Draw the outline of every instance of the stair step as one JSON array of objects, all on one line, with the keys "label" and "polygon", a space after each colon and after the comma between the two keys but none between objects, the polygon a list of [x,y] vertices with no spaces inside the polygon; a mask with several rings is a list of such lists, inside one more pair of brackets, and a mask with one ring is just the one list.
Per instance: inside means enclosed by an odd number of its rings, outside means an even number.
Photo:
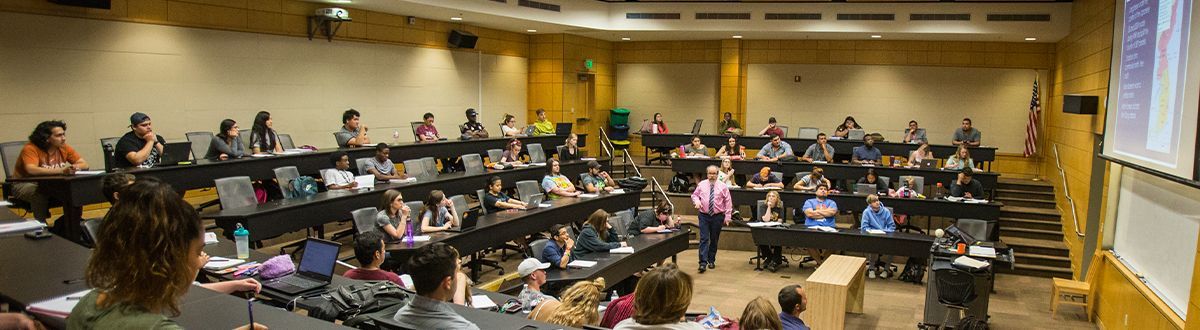
[{"label": "stair step", "polygon": [[1065,257],[1069,257],[1069,251],[1067,246],[1060,240],[1052,240],[1034,239],[1023,237],[1005,235],[1001,235],[1001,240],[1007,245],[1011,247],[1015,250],[1027,253],[1034,253],[1044,255],[1048,255]]},{"label": "stair step", "polygon": [[1037,265],[1064,268],[1070,269],[1071,263],[1069,257],[1058,256],[1037,254],[1036,253],[1014,252],[1015,259],[1018,264]]},{"label": "stair step", "polygon": [[1002,227],[1002,231],[1006,236],[1020,237],[1045,240],[1054,240],[1061,241],[1063,238],[1063,233],[1059,230],[1047,230],[1024,228],[1006,228]]},{"label": "stair step", "polygon": [[1024,228],[1045,230],[1052,231],[1061,231],[1062,227],[1060,221],[1032,219],[1018,218],[1002,218],[999,219],[1001,228],[1006,230],[1012,228]]},{"label": "stair step", "polygon": [[1000,177],[998,181],[998,187],[1004,189],[1009,189],[1029,191],[1050,192],[1054,192],[1054,186],[1048,182],[1042,181],[1035,181],[1027,179],[1017,179]]},{"label": "stair step", "polygon": [[1029,199],[1042,199],[1050,201],[1055,201],[1055,196],[1054,192],[1028,191],[1016,189],[1008,189],[1000,187],[997,187],[996,191],[997,193],[997,197],[1017,197]]},{"label": "stair step", "polygon": [[1037,198],[1009,197],[999,196],[995,199],[1007,206],[1029,207],[1034,208],[1054,209],[1056,205],[1054,200],[1050,200]]},{"label": "stair step", "polygon": [[1014,206],[1006,206],[1001,207],[1001,217],[1044,220],[1059,221],[1061,220],[1061,215],[1057,209],[1049,209]]},{"label": "stair step", "polygon": [[1055,277],[1064,278],[1072,278],[1073,274],[1070,268],[1048,266],[1028,264],[1022,264],[1018,262],[1013,269],[1006,267],[1001,267],[997,268],[997,272],[1038,277],[1051,278]]}]

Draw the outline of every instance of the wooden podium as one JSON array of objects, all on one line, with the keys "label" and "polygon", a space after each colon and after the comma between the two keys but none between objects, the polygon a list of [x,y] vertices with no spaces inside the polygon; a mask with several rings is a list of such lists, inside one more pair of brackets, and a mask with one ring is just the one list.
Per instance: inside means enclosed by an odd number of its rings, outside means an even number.
[{"label": "wooden podium", "polygon": [[807,313],[804,319],[810,322],[810,327],[814,329],[845,329],[845,312],[861,314],[863,311],[865,280],[865,258],[839,255],[831,255],[808,279],[805,288],[809,301]]}]

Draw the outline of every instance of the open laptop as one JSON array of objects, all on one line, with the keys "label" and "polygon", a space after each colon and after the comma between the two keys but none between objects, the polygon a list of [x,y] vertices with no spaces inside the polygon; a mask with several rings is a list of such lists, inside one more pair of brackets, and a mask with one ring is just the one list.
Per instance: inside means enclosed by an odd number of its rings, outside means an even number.
[{"label": "open laptop", "polygon": [[375,184],[375,177],[371,173],[366,175],[361,175],[355,176],[354,180],[357,184],[357,189],[370,189],[374,188]]},{"label": "open laptop", "polygon": [[468,231],[472,230],[476,227],[478,223],[478,219],[481,215],[483,211],[482,209],[474,209],[468,211],[464,213],[462,220],[459,227],[453,227],[445,231],[450,232],[454,232],[459,233]]},{"label": "open laptop", "polygon": [[920,161],[919,167],[922,168],[937,168],[937,160],[935,159],[924,159]]},{"label": "open laptop", "polygon": [[313,238],[308,238],[305,243],[304,252],[296,272],[279,278],[262,282],[263,286],[289,295],[293,295],[324,287],[330,283],[338,255],[340,244],[335,242]]},{"label": "open laptop", "polygon": [[182,162],[187,162],[188,158],[191,153],[191,142],[172,142],[164,144],[163,154],[160,161],[156,166],[166,166],[177,165]]},{"label": "open laptop", "polygon": [[556,123],[556,127],[555,134],[558,135],[567,135],[571,133],[573,127],[573,123],[572,123],[566,122],[568,123]]},{"label": "open laptop", "polygon": [[865,130],[859,129],[852,129],[848,131],[848,133],[847,140],[854,141],[861,141],[864,139],[865,135]]},{"label": "open laptop", "polygon": [[856,185],[855,194],[860,194],[865,195],[878,193],[876,184],[857,183]]},{"label": "open laptop", "polygon": [[544,199],[545,195],[543,194],[535,194],[531,196],[528,201],[526,205],[525,210],[530,210],[538,208]]}]

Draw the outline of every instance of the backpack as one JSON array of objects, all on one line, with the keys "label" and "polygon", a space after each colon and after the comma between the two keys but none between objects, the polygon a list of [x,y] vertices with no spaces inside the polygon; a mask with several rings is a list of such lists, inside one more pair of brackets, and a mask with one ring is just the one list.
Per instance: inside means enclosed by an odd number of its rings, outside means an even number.
[{"label": "backpack", "polygon": [[290,196],[284,196],[288,198],[309,197],[317,194],[318,190],[318,186],[315,180],[309,176],[300,176],[293,179],[288,183],[288,191]]},{"label": "backpack", "polygon": [[906,262],[903,270],[898,277],[899,280],[916,284],[922,284],[926,270],[926,260],[922,258],[909,258]]},{"label": "backpack", "polygon": [[308,316],[332,322],[338,319],[345,320],[342,325],[353,326],[369,320],[369,315],[382,311],[393,313],[408,302],[409,294],[396,284],[388,281],[379,281],[350,285],[344,285],[332,290],[328,293],[316,297],[308,298],[316,302],[308,305],[314,306],[309,312]]},{"label": "backpack", "polygon": [[668,191],[674,193],[687,193],[690,185],[689,178],[688,174],[680,173],[673,176],[668,185]]},{"label": "backpack", "polygon": [[618,180],[616,182],[621,188],[631,192],[639,192],[643,190],[647,187],[648,183],[645,179],[640,177],[634,176]]}]

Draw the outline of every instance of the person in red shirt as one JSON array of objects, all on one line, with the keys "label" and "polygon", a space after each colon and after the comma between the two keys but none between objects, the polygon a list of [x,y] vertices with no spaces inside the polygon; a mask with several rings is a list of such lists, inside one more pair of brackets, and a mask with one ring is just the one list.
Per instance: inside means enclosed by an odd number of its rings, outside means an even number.
[{"label": "person in red shirt", "polygon": [[[88,164],[72,147],[66,144],[66,123],[56,120],[40,122],[28,137],[29,141],[22,149],[13,170],[11,177],[16,178],[37,176],[74,175],[76,171],[88,170]],[[49,219],[49,198],[37,192],[37,182],[20,182],[13,184],[12,198],[30,203],[31,211],[36,219],[43,221]]]},{"label": "person in red shirt", "polygon": [[618,323],[631,317],[635,311],[635,308],[633,303],[636,291],[635,291],[612,300],[607,306],[600,323],[600,327],[612,329]]},{"label": "person in red shirt", "polygon": [[386,252],[382,234],[377,231],[372,231],[358,234],[355,240],[355,256],[360,264],[359,268],[349,270],[342,275],[351,279],[371,281],[390,281],[403,287],[401,277],[390,271],[379,269],[386,257]]}]

